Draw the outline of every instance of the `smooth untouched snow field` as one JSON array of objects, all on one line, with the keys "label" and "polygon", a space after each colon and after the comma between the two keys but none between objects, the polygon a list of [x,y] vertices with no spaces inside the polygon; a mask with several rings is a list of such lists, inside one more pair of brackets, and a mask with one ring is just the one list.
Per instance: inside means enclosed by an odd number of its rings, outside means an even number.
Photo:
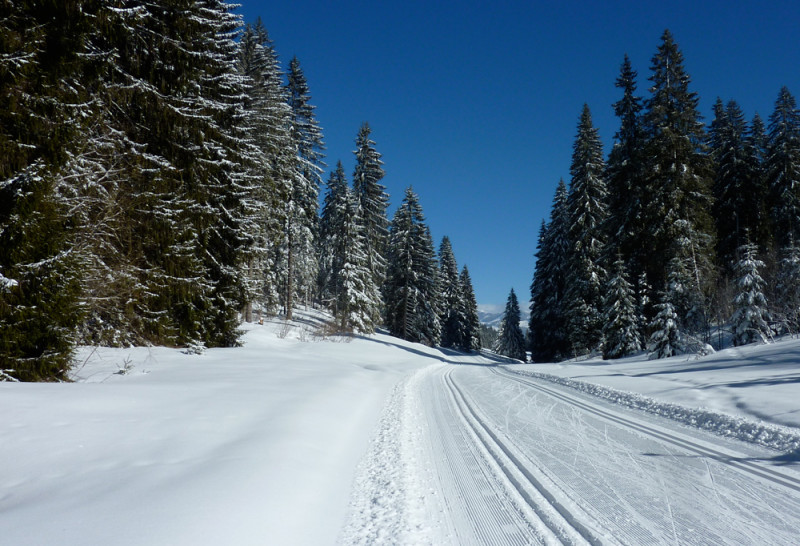
[{"label": "smooth untouched snow field", "polygon": [[192,355],[171,348],[81,349],[71,384],[0,384],[0,544],[16,545],[483,544],[791,544],[800,526],[800,339],[728,350],[704,357],[685,356],[651,362],[640,357],[611,362],[598,360],[557,364],[510,364],[490,355],[465,355],[404,342],[386,335],[322,338],[314,332],[324,317],[307,311],[295,322],[245,326],[244,346]]}]

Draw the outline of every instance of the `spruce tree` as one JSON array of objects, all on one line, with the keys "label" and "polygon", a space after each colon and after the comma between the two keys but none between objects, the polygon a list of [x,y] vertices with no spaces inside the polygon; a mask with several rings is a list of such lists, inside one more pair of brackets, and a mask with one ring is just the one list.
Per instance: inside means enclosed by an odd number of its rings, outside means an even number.
[{"label": "spruce tree", "polygon": [[358,333],[372,334],[380,318],[380,305],[381,301],[379,289],[375,285],[367,263],[365,248],[365,238],[361,230],[359,219],[360,214],[359,205],[354,195],[345,187],[346,206],[342,220],[341,245],[336,245],[342,251],[340,268],[333,271],[336,287],[337,301],[335,317],[342,332],[346,332],[351,330]]},{"label": "spruce tree", "polygon": [[764,263],[756,258],[757,248],[755,244],[746,242],[740,246],[738,253],[740,257],[736,264],[735,273],[737,277],[737,285],[739,292],[734,299],[735,310],[731,319],[733,332],[733,342],[735,346],[746,344],[758,341],[765,342],[770,338],[772,333],[768,324],[767,303],[764,293],[764,282],[760,274],[759,269],[764,267]]},{"label": "spruce tree", "polygon": [[340,160],[336,168],[330,175],[326,185],[326,191],[320,220],[319,251],[319,274],[318,289],[322,301],[336,315],[336,306],[339,300],[335,279],[342,266],[347,239],[344,235],[350,201],[350,195],[343,166]]},{"label": "spruce tree", "polygon": [[84,46],[98,6],[69,3],[40,3],[23,1],[0,4],[0,165],[0,325],[0,369],[3,375],[24,381],[65,379],[75,341],[74,329],[80,319],[79,298],[80,287],[76,259],[70,238],[71,218],[56,192],[57,183],[71,154],[84,142],[85,121],[93,118],[92,112],[82,108],[91,103],[86,85],[91,82],[91,61]]},{"label": "spruce tree", "polygon": [[567,335],[574,355],[581,355],[599,348],[602,331],[602,295],[605,272],[600,262],[605,243],[604,227],[607,218],[606,185],[603,177],[605,166],[602,156],[602,147],[597,131],[593,126],[588,106],[584,105],[573,150],[573,157],[570,171],[572,176],[567,204],[570,220],[568,232],[569,250],[569,268],[567,272],[567,292],[566,297]]},{"label": "spruce tree", "polygon": [[308,85],[297,58],[290,60],[288,76],[287,91],[288,102],[291,109],[291,134],[293,146],[296,151],[296,162],[289,199],[286,204],[287,215],[286,234],[286,261],[284,302],[287,319],[291,319],[292,309],[297,295],[308,304],[318,272],[318,267],[315,240],[317,236],[318,196],[321,184],[322,162],[324,145],[321,130],[314,115],[314,108],[311,104]]},{"label": "spruce tree", "polygon": [[481,350],[482,346],[480,333],[481,329],[477,303],[470,275],[467,266],[464,264],[459,278],[465,311],[464,338],[463,336],[461,348],[468,352]]},{"label": "spruce tree", "polygon": [[387,326],[391,334],[406,340],[434,345],[439,344],[441,332],[438,307],[438,268],[432,241],[419,200],[413,189],[409,187],[391,222],[388,246],[388,266],[384,292]]},{"label": "spruce tree", "polygon": [[651,325],[653,332],[650,338],[648,349],[650,353],[650,359],[657,359],[670,357],[680,353],[681,349],[680,333],[677,322],[678,318],[673,306],[669,299],[669,295],[665,292],[662,292],[661,301],[657,306],[658,312]]},{"label": "spruce tree", "polygon": [[529,341],[533,360],[537,362],[546,362],[559,360],[567,357],[570,353],[567,335],[566,290],[566,277],[569,266],[568,261],[570,257],[568,235],[570,223],[567,201],[568,195],[566,184],[560,179],[554,196],[549,223],[541,227],[535,271],[531,289],[531,302],[529,326]]},{"label": "spruce tree", "polygon": [[[713,244],[713,228],[709,211],[711,207],[711,164],[705,152],[705,136],[699,112],[697,95],[689,90],[690,79],[683,66],[683,56],[668,29],[662,36],[662,42],[652,60],[651,97],[646,103],[644,118],[647,189],[643,221],[648,228],[645,234],[649,250],[645,256],[645,271],[656,292],[664,291],[666,280],[664,265],[677,258],[684,262],[691,278],[691,288],[701,300],[712,280],[711,260]],[[706,325],[702,309],[691,329],[698,330]],[[689,317],[680,317],[685,323]]]},{"label": "spruce tree", "polygon": [[642,347],[639,331],[639,318],[636,311],[636,303],[632,285],[627,281],[624,262],[620,256],[614,264],[613,271],[606,286],[606,290],[603,302],[604,312],[604,322],[603,333],[604,337],[603,350],[603,359],[609,359],[620,358],[640,351]]},{"label": "spruce tree", "polygon": [[644,136],[641,124],[642,99],[636,94],[637,86],[636,82],[637,74],[631,67],[630,59],[625,55],[620,74],[615,83],[616,87],[623,91],[623,97],[614,104],[614,111],[620,122],[620,127],[615,136],[615,142],[609,155],[606,172],[608,199],[608,215],[606,225],[607,240],[605,261],[610,264],[616,255],[621,255],[629,272],[634,278],[642,272],[642,257],[646,253],[647,243],[643,233],[646,228],[642,220],[646,194],[643,184],[645,179],[643,168],[643,146]]},{"label": "spruce tree", "polygon": [[770,193],[770,208],[773,230],[777,243],[781,248],[786,246],[790,240],[800,240],[800,174],[800,113],[797,108],[795,99],[787,88],[783,87],[780,92],[773,112],[769,119],[768,155],[765,164],[766,184]]},{"label": "spruce tree", "polygon": [[371,128],[365,122],[360,129],[356,141],[356,164],[353,176],[353,184],[355,193],[359,200],[362,215],[361,217],[362,231],[366,239],[366,249],[368,264],[373,276],[374,284],[382,287],[386,273],[386,249],[389,223],[386,214],[388,206],[388,196],[385,191],[385,187],[380,182],[384,175],[383,164],[381,156],[375,149],[375,142],[370,138]]},{"label": "spruce tree", "polygon": [[512,287],[508,298],[501,324],[500,333],[495,346],[495,351],[499,354],[525,362],[527,358],[526,353],[524,336],[519,326],[520,318],[520,310],[518,300]]},{"label": "spruce tree", "polygon": [[748,128],[741,110],[735,101],[731,101],[723,108],[720,99],[715,106],[715,116],[710,133],[711,151],[715,166],[714,190],[715,202],[715,217],[717,228],[717,255],[721,265],[731,270],[736,260],[737,249],[745,242],[745,234],[757,234],[765,223],[764,210],[765,193],[762,188],[757,155],[748,134]]},{"label": "spruce tree", "polygon": [[800,291],[798,287],[800,283],[800,249],[795,242],[791,241],[783,250],[779,265],[775,290],[775,301],[773,308],[781,325],[779,332],[790,333],[794,334],[800,332]]},{"label": "spruce tree", "polygon": [[465,343],[465,332],[466,314],[457,265],[449,238],[445,235],[441,242],[439,250],[439,278],[441,313],[439,318],[442,328],[441,343],[442,347],[463,347]]}]

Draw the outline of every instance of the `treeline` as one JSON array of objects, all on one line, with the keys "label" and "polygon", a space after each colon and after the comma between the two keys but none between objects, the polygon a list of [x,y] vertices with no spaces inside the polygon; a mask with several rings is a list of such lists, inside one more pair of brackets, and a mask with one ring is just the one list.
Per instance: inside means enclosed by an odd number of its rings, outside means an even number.
[{"label": "treeline", "polygon": [[531,314],[527,344],[535,361],[555,361],[600,352],[604,358],[616,358],[648,349],[655,358],[701,349],[711,341],[711,329],[726,326],[733,344],[742,344],[800,330],[800,251],[796,245],[800,234],[800,114],[788,89],[781,89],[767,125],[757,115],[747,124],[738,103],[717,101],[708,131],[700,119],[697,94],[690,90],[690,78],[684,69],[683,56],[668,30],[651,61],[649,97],[637,95],[637,75],[626,55],[616,85],[623,94],[613,107],[621,123],[607,161],[588,107],[582,110],[573,149],[569,188],[563,181],[558,184],[548,222],[542,222],[536,253],[537,261],[531,289]]},{"label": "treeline", "polygon": [[[54,2],[21,1],[0,2],[0,380],[65,380],[75,344],[182,346],[200,352],[204,347],[237,345],[241,320],[252,320],[255,313],[290,315],[297,305],[322,302],[332,310],[342,331],[370,332],[385,321],[394,333],[410,339],[469,348],[478,347],[477,311],[467,270],[453,277],[449,241],[436,258],[417,198],[410,190],[391,225],[386,218],[388,199],[380,182],[384,172],[366,123],[359,131],[352,191],[340,166],[331,175],[321,218],[318,200],[324,169],[324,143],[300,61],[292,59],[285,73],[262,22],[243,27],[231,4],[214,0],[93,0]],[[449,299],[458,293],[459,306]]]}]

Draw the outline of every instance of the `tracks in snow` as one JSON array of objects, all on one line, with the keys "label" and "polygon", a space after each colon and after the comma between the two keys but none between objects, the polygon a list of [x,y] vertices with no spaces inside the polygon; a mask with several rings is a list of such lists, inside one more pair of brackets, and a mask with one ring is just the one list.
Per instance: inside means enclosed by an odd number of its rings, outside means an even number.
[{"label": "tracks in snow", "polygon": [[611,412],[555,389],[551,388],[507,370],[500,371],[496,368],[491,368],[492,372],[505,378],[535,389],[556,399],[571,405],[591,414],[636,431],[678,448],[686,450],[701,456],[717,460],[748,474],[794,490],[800,493],[800,480],[793,476],[784,474],[750,459],[734,456],[687,439]]},{"label": "tracks in snow", "polygon": [[[507,440],[503,439],[498,431],[492,429],[473,404],[452,378],[452,369],[448,369],[442,376],[453,403],[463,421],[471,431],[484,454],[489,457],[500,472],[504,482],[495,484],[509,489],[517,499],[521,499],[526,504],[521,511],[535,515],[536,520],[546,528],[544,533],[541,525],[533,527],[533,531],[546,543],[554,540],[566,544],[602,544],[596,532],[585,525],[549,491],[543,482],[543,476],[536,476],[536,471],[515,451]],[[529,517],[527,524],[533,524]],[[498,498],[503,496],[498,492]]]}]

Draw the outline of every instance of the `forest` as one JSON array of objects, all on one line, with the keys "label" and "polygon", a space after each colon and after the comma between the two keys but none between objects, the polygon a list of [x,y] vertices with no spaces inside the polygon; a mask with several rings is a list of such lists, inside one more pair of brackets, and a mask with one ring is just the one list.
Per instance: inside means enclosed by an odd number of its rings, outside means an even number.
[{"label": "forest", "polygon": [[[0,379],[16,381],[66,380],[76,345],[167,345],[190,353],[239,344],[241,322],[279,315],[289,321],[300,304],[329,309],[335,332],[371,333],[380,326],[402,339],[470,351],[481,348],[482,330],[468,267],[459,269],[450,239],[445,236],[436,250],[417,193],[409,186],[390,221],[382,160],[368,123],[362,123],[356,132],[355,168],[349,181],[340,161],[325,180],[325,146],[307,79],[297,57],[284,67],[261,19],[245,25],[231,4],[214,0],[95,0],[56,2],[0,2]],[[626,56],[616,84],[622,95],[614,107],[621,124],[607,159],[587,106],[580,115],[568,185],[558,184],[549,221],[542,222],[531,289],[531,316],[527,339],[519,329],[519,304],[513,290],[495,350],[514,358],[550,361],[599,354],[611,359],[646,350],[659,357],[703,349],[724,326],[736,345],[800,330],[800,250],[796,245],[800,199],[800,118],[791,92],[782,88],[766,125],[758,116],[747,123],[737,103],[717,101],[709,128],[703,124],[679,48],[667,30],[652,61],[648,98],[637,95],[637,76]]]},{"label": "forest", "polygon": [[665,30],[651,64],[647,98],[637,95],[637,74],[626,55],[616,82],[622,96],[613,106],[620,125],[607,160],[587,106],[581,113],[574,143],[569,187],[561,180],[554,197],[549,220],[542,223],[537,246],[528,341],[534,361],[545,362],[601,353],[604,358],[616,358],[646,350],[657,359],[685,352],[701,352],[730,343],[740,345],[799,332],[800,251],[796,242],[800,236],[800,118],[794,97],[787,88],[781,88],[767,124],[756,114],[748,124],[735,100],[715,101],[712,120],[706,129],[698,109],[699,96],[691,91],[681,52],[670,32]]},{"label": "forest", "polygon": [[470,350],[480,346],[477,306],[467,267],[458,270],[449,239],[443,238],[437,257],[418,197],[410,187],[392,221],[387,220],[388,197],[382,184],[383,165],[367,122],[358,129],[351,187],[340,164],[330,174],[321,211],[319,203],[324,167],[324,140],[314,112],[309,86],[297,57],[284,68],[261,20],[244,25],[234,6],[218,0],[0,2],[0,379],[18,381],[65,380],[77,344],[121,346],[166,344],[199,354],[207,347],[237,346],[241,321],[279,314],[289,321],[297,305],[321,305],[333,313],[336,331],[368,333],[384,322],[392,333],[410,340]]}]

